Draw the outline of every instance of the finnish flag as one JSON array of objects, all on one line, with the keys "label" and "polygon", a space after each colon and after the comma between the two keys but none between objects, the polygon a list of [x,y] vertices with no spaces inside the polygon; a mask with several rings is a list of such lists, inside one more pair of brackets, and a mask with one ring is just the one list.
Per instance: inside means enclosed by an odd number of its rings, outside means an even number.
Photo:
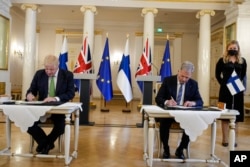
[{"label": "finnish flag", "polygon": [[231,75],[232,76],[228,79],[227,84],[227,86],[231,94],[234,95],[240,92],[245,90],[245,88],[242,82],[239,78],[236,72],[234,71],[236,70],[234,70]]}]

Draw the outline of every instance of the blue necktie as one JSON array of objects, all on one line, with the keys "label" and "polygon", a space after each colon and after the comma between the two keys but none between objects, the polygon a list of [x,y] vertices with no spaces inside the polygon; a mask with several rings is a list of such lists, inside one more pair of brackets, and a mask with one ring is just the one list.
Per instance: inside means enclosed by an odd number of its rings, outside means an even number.
[{"label": "blue necktie", "polygon": [[183,84],[180,84],[179,90],[177,96],[176,101],[178,106],[179,105],[180,105],[181,100],[182,96],[183,86]]}]

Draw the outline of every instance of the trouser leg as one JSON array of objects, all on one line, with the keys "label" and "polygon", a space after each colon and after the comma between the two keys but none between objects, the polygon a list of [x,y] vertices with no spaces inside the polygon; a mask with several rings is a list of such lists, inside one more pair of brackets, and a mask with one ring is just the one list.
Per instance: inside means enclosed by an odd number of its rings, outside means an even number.
[{"label": "trouser leg", "polygon": [[53,126],[52,130],[48,136],[48,141],[49,143],[47,144],[53,144],[60,135],[64,133],[65,125],[65,115],[59,114],[52,114],[51,118],[54,124],[54,128]]},{"label": "trouser leg", "polygon": [[184,134],[186,133],[184,131],[183,133],[180,145],[179,145],[178,149],[186,149],[188,146],[190,140],[188,135]]},{"label": "trouser leg", "polygon": [[45,144],[47,140],[47,136],[46,134],[40,126],[37,125],[41,122],[40,121],[36,121],[38,122],[35,122],[33,126],[28,128],[27,132],[29,133],[38,144],[39,145],[41,146]]},{"label": "trouser leg", "polygon": [[160,121],[160,137],[164,147],[164,151],[169,152],[169,147],[168,143],[169,139],[169,131],[170,127],[174,120],[170,118],[161,118]]}]

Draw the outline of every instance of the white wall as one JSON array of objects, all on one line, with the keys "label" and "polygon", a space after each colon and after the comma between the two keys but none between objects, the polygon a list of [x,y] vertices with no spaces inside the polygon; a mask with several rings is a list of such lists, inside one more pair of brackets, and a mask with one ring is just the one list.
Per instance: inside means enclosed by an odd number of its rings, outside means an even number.
[{"label": "white wall", "polygon": [[181,60],[182,62],[187,60],[192,62],[194,64],[195,68],[195,70],[193,74],[192,78],[197,79],[197,74],[198,66],[197,62],[198,52],[198,34],[185,34],[184,36],[183,34],[182,49],[182,55]]},{"label": "white wall", "polygon": [[[11,29],[10,52],[10,57],[9,61],[10,65],[10,80],[12,84],[12,89],[21,89],[22,85],[22,75],[23,63],[24,39],[24,25],[25,19],[24,21],[24,16],[20,15],[21,14],[16,12],[12,10],[11,9],[12,23]],[[15,54],[15,51],[21,51],[21,55],[19,54]]]},{"label": "white wall", "polygon": [[[134,77],[143,49],[142,36],[138,35],[143,31],[132,25],[125,26],[117,25],[96,25],[95,29],[101,32],[95,36],[92,56],[95,73],[98,73],[100,62],[102,55],[106,38],[106,33],[108,33],[112,76],[113,84],[113,90],[118,90],[116,83],[116,79],[120,61],[123,53],[127,34],[129,34],[129,41],[131,68],[132,86],[133,88],[134,98],[141,98],[141,93]],[[58,41],[61,44],[60,40],[56,40],[56,29],[65,29],[66,31],[83,32],[81,23],[77,24],[73,26],[66,23],[54,24],[45,24],[38,24],[39,29],[37,45],[38,47],[38,62],[33,62],[38,64],[36,69],[43,68],[43,57],[49,54],[59,54],[58,47]],[[176,74],[183,60],[191,60],[196,66],[197,48],[197,34],[191,34],[187,32],[180,37],[176,38],[170,42],[171,53],[173,74]],[[12,13],[13,20],[12,41],[16,40],[19,46],[23,47],[24,29],[24,17],[16,14]],[[22,82],[22,76],[15,71],[22,71],[22,59],[12,55],[11,66],[11,81],[16,87],[20,87]],[[68,40],[68,48],[71,53],[69,57],[68,66],[71,70],[81,49],[81,36],[74,40]],[[151,60],[156,63],[159,71],[160,69],[160,61],[164,53],[166,41],[161,39],[160,42],[155,39],[155,48],[157,49],[154,54],[154,60]],[[101,97],[101,95],[94,80],[93,85],[93,97]],[[154,74],[156,74],[156,69],[153,68]]]}]

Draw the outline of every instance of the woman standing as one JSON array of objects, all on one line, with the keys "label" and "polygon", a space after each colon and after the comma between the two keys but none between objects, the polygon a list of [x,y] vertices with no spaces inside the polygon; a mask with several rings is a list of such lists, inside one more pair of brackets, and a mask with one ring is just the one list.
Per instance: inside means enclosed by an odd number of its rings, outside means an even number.
[{"label": "woman standing", "polygon": [[[244,120],[244,93],[243,91],[232,96],[226,84],[231,75],[233,71],[235,71],[242,82],[246,75],[246,71],[247,67],[246,61],[242,56],[241,58],[240,47],[238,41],[234,40],[232,40],[227,44],[224,55],[218,61],[216,65],[215,75],[217,80],[220,85],[219,98],[219,102],[227,103],[226,104],[226,108],[229,109],[233,109],[238,110],[240,114],[236,116],[236,128],[235,126],[236,135],[235,146],[237,146],[238,126],[238,122],[243,122]],[[229,120],[222,120],[222,144],[224,147],[228,146],[229,126]]]}]

